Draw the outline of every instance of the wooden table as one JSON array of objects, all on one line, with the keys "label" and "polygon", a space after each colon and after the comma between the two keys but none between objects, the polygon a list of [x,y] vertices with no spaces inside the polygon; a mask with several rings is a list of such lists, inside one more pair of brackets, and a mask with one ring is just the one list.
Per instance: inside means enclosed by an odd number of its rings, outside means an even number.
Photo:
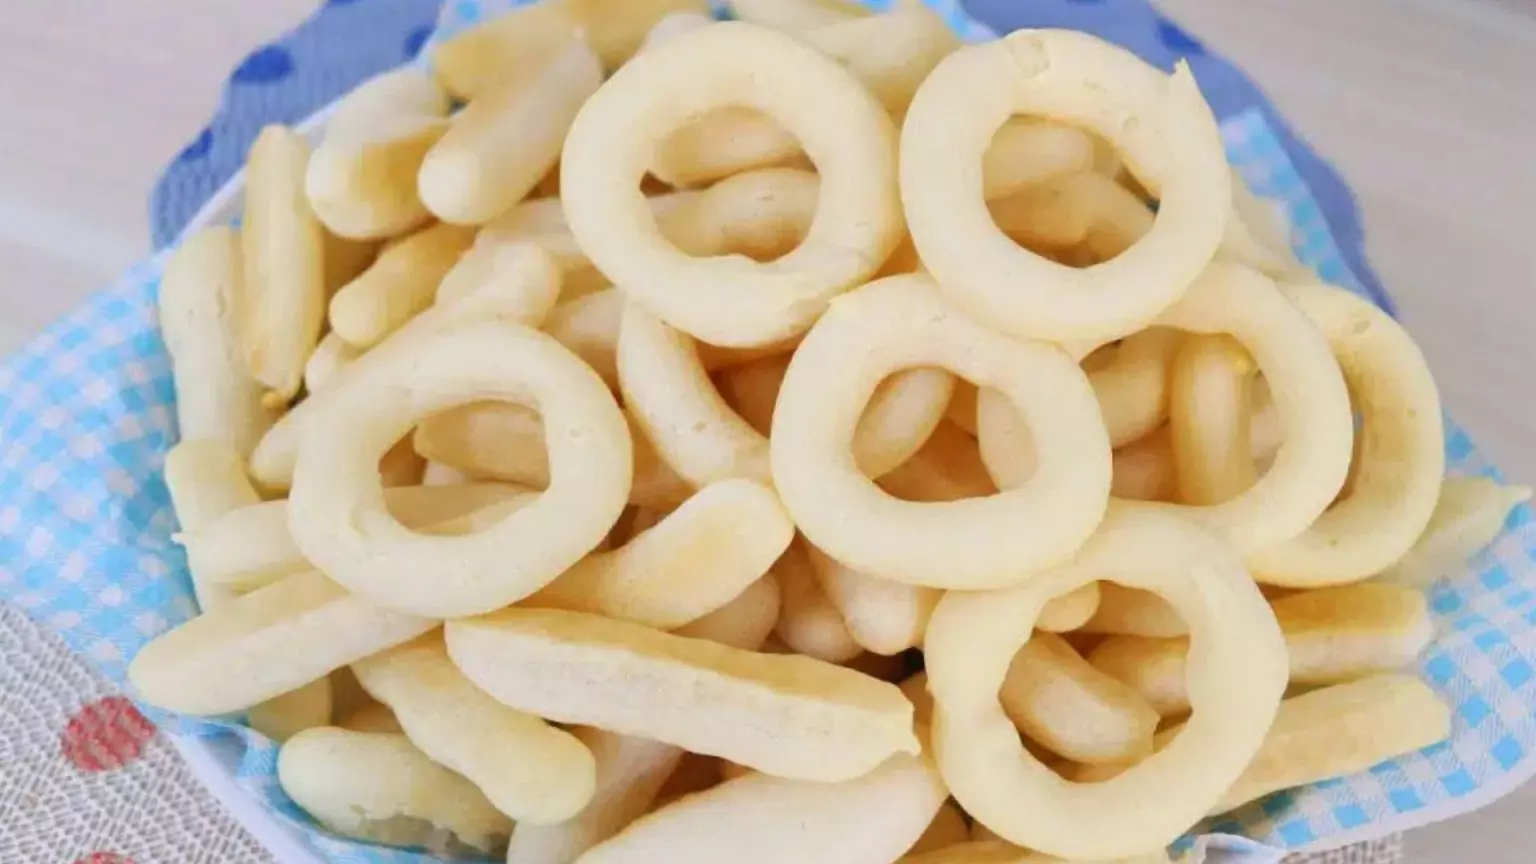
[{"label": "wooden table", "polygon": [[[1536,284],[1536,247],[1531,210],[1536,195],[1536,0],[1163,0],[1165,6],[1207,42],[1248,68],[1300,130],[1345,172],[1362,201],[1372,258],[1435,366],[1448,405],[1514,478],[1536,481]],[[9,350],[147,250],[146,198],[157,173],[209,116],[226,73],[250,48],[298,21],[316,0],[156,0],[152,4],[54,0],[14,4],[0,22],[0,255],[0,351]],[[1412,858],[1423,861],[1473,860],[1493,864],[1529,860],[1536,827],[1535,789],[1452,825],[1427,829],[1409,838]]]}]

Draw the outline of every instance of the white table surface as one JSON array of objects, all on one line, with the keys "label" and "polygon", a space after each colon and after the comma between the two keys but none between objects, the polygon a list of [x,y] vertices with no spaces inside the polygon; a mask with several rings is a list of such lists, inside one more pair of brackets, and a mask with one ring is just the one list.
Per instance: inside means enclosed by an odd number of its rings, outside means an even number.
[{"label": "white table surface", "polygon": [[[1362,201],[1371,257],[1436,369],[1447,404],[1515,479],[1536,480],[1536,273],[1536,67],[1536,0],[1161,0],[1209,44],[1238,61],[1264,86],[1297,128],[1344,171]],[[226,73],[252,47],[301,20],[316,0],[145,0],[123,3],[53,0],[9,4],[0,20],[0,307],[0,352],[14,347],[147,250],[146,200],[158,172],[209,116]],[[1410,861],[1528,862],[1536,836],[1536,789],[1453,824],[1419,831],[1409,838]]]}]

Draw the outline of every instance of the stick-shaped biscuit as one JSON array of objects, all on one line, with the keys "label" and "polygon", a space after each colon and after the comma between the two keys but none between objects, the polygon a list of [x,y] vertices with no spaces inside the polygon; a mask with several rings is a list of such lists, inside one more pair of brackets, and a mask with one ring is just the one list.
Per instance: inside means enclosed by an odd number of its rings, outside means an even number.
[{"label": "stick-shaped biscuit", "polygon": [[337,291],[329,302],[329,317],[334,333],[356,348],[368,348],[376,344],[432,305],[444,276],[473,241],[473,231],[460,225],[436,224],[389,245],[366,271]]},{"label": "stick-shaped biscuit", "polygon": [[444,221],[465,224],[483,224],[524,198],[557,163],[566,134],[579,109],[603,81],[601,62],[584,41],[574,41],[550,61],[549,65],[529,80],[507,79],[479,92],[425,157],[418,178],[419,193],[429,209]]},{"label": "stick-shaped biscuit", "polygon": [[297,393],[302,383],[304,365],[320,337],[326,303],[323,258],[324,233],[305,196],[304,181],[311,150],[301,134],[284,126],[265,126],[252,144],[246,166],[245,205],[241,231],[243,280],[236,296],[236,319],[247,369],[255,379],[269,389],[264,399],[270,407],[285,404]]},{"label": "stick-shaped biscuit", "polygon": [[1036,632],[1014,657],[999,694],[1005,712],[1026,736],[1054,753],[1082,764],[1129,763],[1150,753],[1159,715],[1137,691],[1091,666],[1064,640],[1052,633]]},{"label": "stick-shaped biscuit", "polygon": [[[1442,742],[1451,733],[1451,709],[1426,684],[1411,675],[1384,674],[1319,689],[1283,700],[1257,755],[1209,813],[1213,815],[1226,812],[1277,791],[1363,771],[1386,760]],[[1107,781],[1125,770],[1125,766],[1077,766],[1066,775],[1078,784]],[[1183,722],[1158,733],[1155,744],[1160,750],[1184,730]]]},{"label": "stick-shaped biscuit", "polygon": [[[204,530],[233,512],[260,505],[262,501],[247,476],[244,462],[230,444],[220,440],[184,440],[167,453],[164,460],[163,478],[182,532],[174,537],[185,545],[190,534]],[[228,588],[204,573],[204,569],[189,558],[189,568],[200,610],[206,611],[230,600],[234,595]]]},{"label": "stick-shaped biscuit", "polygon": [[[244,462],[227,443],[208,440],[192,440],[179,443],[165,456],[164,479],[183,532],[198,531],[236,510],[260,505],[260,499],[247,476]],[[322,677],[252,707],[247,711],[247,722],[255,730],[276,741],[283,741],[301,730],[330,723],[332,713],[332,693],[329,678]],[[205,612],[228,605],[237,596],[230,588],[204,577],[189,559],[189,570],[199,609]]]},{"label": "stick-shaped biscuit", "polygon": [[1503,528],[1512,510],[1531,499],[1532,491],[1529,487],[1506,486],[1485,477],[1454,477],[1444,480],[1435,510],[1426,529],[1409,552],[1378,576],[1381,580],[1417,588],[1426,588],[1438,580],[1458,573],[1466,562],[1495,539]]},{"label": "stick-shaped biscuit", "polygon": [[770,568],[794,539],[794,527],[772,491],[748,480],[730,480],[705,487],[654,527],[640,533],[619,549],[590,555],[526,601],[524,605],[595,613],[666,630],[678,628],[727,604]]},{"label": "stick-shaped biscuit", "polygon": [[423,224],[431,216],[417,193],[416,177],[424,157],[448,128],[448,96],[436,82],[420,69],[401,68],[373,77],[344,97],[326,127],[325,138],[312,155],[305,177],[305,193],[318,218],[337,236],[361,239],[383,239],[399,234]]},{"label": "stick-shaped biscuit", "polygon": [[915,752],[919,747],[911,726],[912,707],[895,686],[806,657],[757,654],[600,617],[567,611],[510,608],[493,614],[451,621],[446,632],[450,656],[472,681],[503,703],[557,722],[578,723],[663,741],[703,755],[714,755],[779,776],[834,782],[865,773],[895,752]]},{"label": "stick-shaped biscuit", "polygon": [[512,821],[496,809],[474,785],[460,775],[436,764],[400,734],[359,732],[338,728],[323,728],[304,731],[287,742],[278,754],[277,779],[290,798],[329,830],[364,841],[430,848],[446,853],[492,853],[505,843]]},{"label": "stick-shaped biscuit", "polygon": [[[1308,685],[1330,684],[1411,666],[1435,633],[1425,598],[1418,590],[1377,582],[1300,592],[1270,602],[1285,638],[1292,684]],[[1133,636],[1111,636],[1094,649],[1089,658],[1094,667],[1140,692],[1164,716],[1179,716],[1190,709],[1184,686],[1184,658],[1188,650],[1188,638],[1145,638]]]},{"label": "stick-shaped biscuit", "polygon": [[864,649],[880,655],[894,655],[920,645],[928,620],[942,593],[935,589],[901,583],[865,574],[844,565],[807,543],[805,548],[822,591],[830,603],[840,612],[850,636]]},{"label": "stick-shaped biscuit", "polygon": [[[583,727],[574,733],[591,751],[596,762],[596,790],[591,802],[575,817],[555,825],[518,824],[508,847],[508,860],[524,864],[570,864],[591,847],[607,839],[648,811],[685,756],[685,751],[670,744]],[[709,640],[747,650],[756,650],[771,631],[778,612],[778,586],[770,575],[753,583],[732,602],[677,631],[680,635]]]},{"label": "stick-shaped biscuit", "polygon": [[434,761],[468,778],[500,810],[520,822],[547,824],[571,818],[591,800],[595,786],[595,765],[592,753],[569,733],[499,703],[472,684],[450,661],[440,635],[432,634],[354,664],[352,668],[366,692],[391,708],[408,738]]},{"label": "stick-shaped biscuit", "polygon": [[158,305],[162,335],[170,358],[174,382],[177,426],[182,440],[203,439],[226,442],[239,457],[247,456],[274,419],[274,413],[262,404],[263,386],[252,377],[243,358],[238,327],[238,301],[241,294],[242,271],[240,238],[232,228],[208,228],[189,237],[168,261],[161,283]]},{"label": "stick-shaped biscuit", "polygon": [[865,775],[840,782],[818,783],[754,774],[731,780],[657,810],[581,857],[582,864],[631,864],[666,861],[734,861],[740,864],[778,864],[789,860],[806,864],[887,864],[915,843],[948,795],[928,758],[897,753]]},{"label": "stick-shaped biscuit", "polygon": [[1248,489],[1258,477],[1251,454],[1250,427],[1256,366],[1247,351],[1231,336],[1193,334],[1186,337],[1171,368],[1169,391],[1169,438],[1175,464],[1179,501],[1188,505],[1215,505],[1230,500]]},{"label": "stick-shaped biscuit", "polygon": [[774,568],[782,593],[782,607],[775,633],[793,651],[831,663],[845,663],[857,656],[863,649],[853,638],[841,613],[821,587],[804,540],[799,538],[787,548]]},{"label": "stick-shaped biscuit", "polygon": [[199,716],[217,715],[238,711],[295,689],[342,667],[437,628],[439,621],[383,610],[348,592],[315,570],[294,574],[189,621],[149,642],[135,657],[129,668],[129,680],[143,700],[168,711]]},{"label": "stick-shaped biscuit", "polygon": [[[419,424],[413,438],[415,449],[430,459],[481,475],[507,480],[535,488],[545,488],[549,482],[548,453],[540,417],[530,409],[520,405],[486,402],[467,405],[430,417]],[[670,511],[691,496],[693,489],[657,456],[655,448],[638,428],[632,416],[626,413],[634,446],[634,477],[630,489],[631,503]]]}]

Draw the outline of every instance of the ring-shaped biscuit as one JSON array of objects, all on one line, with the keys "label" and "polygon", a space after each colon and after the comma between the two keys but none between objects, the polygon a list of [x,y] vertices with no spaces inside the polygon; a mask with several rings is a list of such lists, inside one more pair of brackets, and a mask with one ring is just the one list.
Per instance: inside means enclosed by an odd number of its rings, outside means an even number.
[{"label": "ring-shaped biscuit", "polygon": [[[383,607],[431,617],[456,617],[490,612],[536,592],[600,544],[626,505],[632,476],[632,442],[622,413],[598,375],[549,336],[515,324],[495,322],[452,328],[428,337],[364,370],[345,388],[336,388],[320,422],[309,426],[300,445],[290,498],[290,530],[303,555],[338,582]],[[381,455],[423,417],[486,398],[536,406],[546,427],[551,483],[532,503],[480,533],[455,537],[424,535],[405,528],[386,511],[376,466]]]},{"label": "ring-shaped biscuit", "polygon": [[1324,333],[1266,277],[1240,264],[1213,263],[1181,301],[1159,318],[1159,324],[1198,333],[1227,333],[1247,348],[1267,382],[1285,428],[1284,439],[1269,470],[1241,495],[1213,506],[1170,505],[1227,539],[1246,557],[1302,534],[1332,503],[1348,474],[1354,439],[1353,417],[1345,378]]},{"label": "ring-shaped biscuit", "polygon": [[[1109,440],[1092,390],[1077,364],[1056,346],[1010,339],[969,320],[945,304],[931,278],[911,274],[877,281],[837,299],[803,341],[790,364],[775,410],[769,445],[774,483],[796,524],[815,545],[847,566],[887,579],[945,589],[996,588],[1016,583],[1037,569],[1069,558],[1098,525],[1107,504],[1111,474]],[[879,382],[894,370],[933,365],[1005,394],[1024,418],[1041,459],[1031,482],[995,495],[940,503],[903,502],[875,486],[858,468],[851,451],[856,423]]]},{"label": "ring-shaped biscuit", "polygon": [[[1004,591],[945,594],[932,618],[924,640],[929,687],[934,699],[933,746],[943,779],[961,806],[981,823],[1013,843],[1072,860],[1110,860],[1160,850],[1203,817],[1242,773],[1263,741],[1283,695],[1287,676],[1286,649],[1276,620],[1240,561],[1226,546],[1191,523],[1143,504],[1115,503],[1100,528],[1070,565],[1035,575],[1026,585]],[[1098,577],[1161,593],[1189,622],[1194,635],[1188,669],[1194,713],[1183,733],[1166,747],[1113,780],[1093,786],[1065,781],[1021,747],[1016,729],[999,704],[998,695],[1016,651],[1029,637],[1037,615],[1048,600]]]},{"label": "ring-shaped biscuit", "polygon": [[[1231,211],[1231,179],[1216,122],[1185,65],[1170,78],[1127,51],[1086,34],[1059,30],[1020,30],[998,41],[963,48],[941,62],[915,96],[902,129],[900,189],[911,234],[924,264],[950,299],[969,313],[1015,336],[1053,340],[1112,340],[1144,328],[1184,292],[1215,254]],[[1021,114],[1047,118],[1092,130],[1115,144],[1132,175],[1162,203],[1148,234],[1116,258],[1082,269],[1061,265],[1017,245],[997,227],[983,200],[982,159],[994,135],[1011,116]]]},{"label": "ring-shaped biscuit", "polygon": [[[570,228],[592,261],[626,292],[672,326],[712,344],[745,348],[786,339],[806,330],[823,311],[828,300],[873,275],[899,243],[904,228],[896,185],[896,130],[883,108],[840,64],[789,36],[739,22],[725,22],[687,33],[634,58],[590,98],[573,124],[561,158],[561,191]],[[818,209],[804,243],[773,263],[757,263],[739,255],[692,259],[664,239],[638,188],[658,141],[705,111],[731,105],[754,107],[782,125],[799,139],[822,177]]]},{"label": "ring-shaped biscuit", "polygon": [[1382,571],[1404,556],[1423,532],[1436,508],[1445,471],[1444,427],[1438,389],[1422,352],[1402,326],[1373,304],[1342,289],[1321,285],[1283,285],[1283,294],[1323,331],[1343,372],[1364,425],[1351,490],[1298,536],[1250,556],[1249,563],[1259,581],[1290,587],[1316,587],[1360,581]]},{"label": "ring-shaped biscuit", "polygon": [[[1213,262],[1184,297],[1157,320],[1158,325],[1199,333],[1231,335],[1247,349],[1266,378],[1285,428],[1283,442],[1269,471],[1239,496],[1211,506],[1168,505],[1229,541],[1244,555],[1254,554],[1301,534],[1328,508],[1342,487],[1352,457],[1353,419],[1344,378],[1323,333],[1268,278],[1241,265]],[[978,428],[984,461],[1000,488],[1008,489],[1025,482],[1045,459],[1038,459],[1016,412],[1002,409],[998,396],[982,391],[978,405]]]}]

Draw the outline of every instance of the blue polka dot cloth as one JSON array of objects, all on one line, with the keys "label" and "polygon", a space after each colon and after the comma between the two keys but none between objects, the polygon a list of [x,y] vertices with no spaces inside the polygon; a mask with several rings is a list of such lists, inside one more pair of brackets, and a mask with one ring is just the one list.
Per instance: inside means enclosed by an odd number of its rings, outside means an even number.
[{"label": "blue polka dot cloth", "polygon": [[[60,631],[70,644],[121,683],[129,658],[150,638],[194,614],[183,553],[170,537],[176,525],[160,475],[163,455],[176,438],[169,362],[158,331],[154,303],[165,251],[139,264],[0,365],[0,596]],[[1458,576],[1438,583],[1430,596],[1440,635],[1422,661],[1421,674],[1456,710],[1450,741],[1354,775],[1270,797],[1196,829],[1174,851],[1247,864],[1275,861],[1287,850],[1317,850],[1386,835],[1483,806],[1536,774],[1536,532],[1529,508],[1518,509],[1497,541]],[[1294,136],[1251,82],[1192,35],[1135,0],[930,0],[967,39],[983,39],[1024,26],[1072,27],[1097,33],[1166,68],[1186,57],[1220,117],[1230,159],[1257,193],[1283,204],[1297,256],[1329,281],[1347,286],[1391,308],[1362,255],[1356,207],[1341,180]],[[171,245],[194,212],[236,171],[255,132],[267,122],[298,122],[369,76],[418,58],[433,41],[517,5],[503,0],[367,0],[331,0],[285,39],[252,51],[232,72],[217,116],[176,157],[155,192],[152,205],[155,240]],[[422,850],[383,849],[330,836],[300,812],[275,784],[275,745],[238,723],[187,720],[155,715],[234,813],[285,860],[362,864],[414,864],[438,860]],[[1448,456],[1454,473],[1494,475],[1464,432],[1448,423]]]}]

